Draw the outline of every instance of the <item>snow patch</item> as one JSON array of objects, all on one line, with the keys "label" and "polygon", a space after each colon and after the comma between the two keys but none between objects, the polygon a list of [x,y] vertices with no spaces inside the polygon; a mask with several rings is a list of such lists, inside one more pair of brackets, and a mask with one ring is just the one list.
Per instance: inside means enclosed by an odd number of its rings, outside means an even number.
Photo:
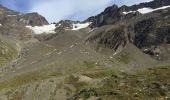
[{"label": "snow patch", "polygon": [[135,13],[137,11],[130,11],[126,12],[124,12],[122,13],[126,15],[130,13]]},{"label": "snow patch", "polygon": [[153,12],[159,10],[165,9],[170,7],[170,4],[169,6],[165,6],[154,9],[150,8],[142,8],[137,10],[137,11],[133,11],[123,12],[124,15],[125,13],[125,15],[130,13],[134,13],[138,11],[138,12],[142,14],[145,14]]},{"label": "snow patch", "polygon": [[73,29],[71,30],[79,30],[85,28],[87,28],[91,23],[92,22],[89,22],[85,23],[79,23],[73,24]]},{"label": "snow patch", "polygon": [[47,34],[51,33],[55,33],[55,28],[56,28],[55,24],[51,24],[49,25],[37,26],[31,27],[33,26],[25,26],[28,28],[32,30],[34,30],[32,31],[36,34],[41,34],[46,33]]},{"label": "snow patch", "polygon": [[16,16],[18,15],[7,15],[9,17]]},{"label": "snow patch", "polygon": [[1,27],[3,25],[1,24],[0,24]]},{"label": "snow patch", "polygon": [[136,10],[142,14],[144,14],[149,13],[155,11],[151,8],[143,8]]}]

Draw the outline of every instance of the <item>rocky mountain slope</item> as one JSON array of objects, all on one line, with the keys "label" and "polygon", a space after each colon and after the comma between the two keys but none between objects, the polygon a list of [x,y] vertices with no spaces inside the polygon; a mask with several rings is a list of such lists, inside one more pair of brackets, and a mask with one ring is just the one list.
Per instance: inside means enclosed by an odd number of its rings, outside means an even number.
[{"label": "rocky mountain slope", "polygon": [[82,22],[66,20],[58,23],[48,24],[45,18],[37,13],[23,14],[8,9],[4,7],[0,6],[0,84],[0,100],[82,100],[80,99],[89,100],[114,100],[112,99],[121,100],[125,100],[129,99],[136,100],[144,100],[142,99],[150,100],[154,99],[165,100],[170,98],[170,66],[170,25],[170,0],[155,0],[150,2],[131,6],[130,7],[126,6],[119,7],[114,5],[105,9],[105,11],[98,15],[90,18]]},{"label": "rocky mountain slope", "polygon": [[24,14],[11,10],[8,9],[2,6],[0,6],[0,34],[7,35],[23,40],[26,39],[30,39],[32,34],[31,35],[31,30],[30,30],[24,26],[37,26],[48,25],[48,23],[46,19],[42,16],[37,13]]},{"label": "rocky mountain slope", "polygon": [[[128,42],[129,44],[129,42],[133,44],[137,47],[143,50],[144,50],[145,53],[149,54],[158,60],[168,59],[169,57],[169,45],[168,47],[169,41],[169,28],[170,30],[169,23],[170,18],[169,14],[170,10],[169,8],[157,10],[146,14],[140,14],[140,12],[131,12],[127,14],[122,13],[124,12],[119,12],[122,7],[119,8],[114,5],[114,7],[111,7],[109,10],[114,8],[115,6],[117,9],[113,10],[123,14],[124,19],[119,20],[114,20],[117,18],[111,17],[109,17],[116,22],[111,24],[113,28],[110,28],[110,26],[107,26],[111,29],[108,29],[106,25],[105,29],[104,26],[102,30],[100,29],[101,28],[97,29],[102,31],[96,32],[94,32],[94,35],[90,36],[89,37],[87,41],[94,42],[98,44],[96,45],[100,45],[102,44],[107,47],[113,48],[115,52],[120,46],[120,48],[125,47]],[[101,13],[101,16],[105,16],[105,14],[109,15],[105,9],[104,13]],[[149,5],[157,1],[153,1],[146,4],[146,5]],[[144,3],[138,5],[141,7],[140,5],[144,5],[146,3],[142,4]],[[109,18],[105,18],[103,19],[108,20]],[[96,18],[100,18],[99,16],[96,16]],[[104,23],[106,24],[110,24],[112,23]],[[109,13],[112,12],[112,11],[108,11]],[[109,20],[109,22],[113,22],[111,21]],[[132,8],[134,7],[133,5]],[[94,21],[93,24],[94,26]]]}]

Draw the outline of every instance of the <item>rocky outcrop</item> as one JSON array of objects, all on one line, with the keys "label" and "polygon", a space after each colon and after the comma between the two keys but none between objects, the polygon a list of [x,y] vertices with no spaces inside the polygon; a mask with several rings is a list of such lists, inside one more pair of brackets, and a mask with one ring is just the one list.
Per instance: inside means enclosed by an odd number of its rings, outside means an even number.
[{"label": "rocky outcrop", "polygon": [[25,25],[36,26],[48,25],[49,24],[47,20],[42,16],[37,13],[29,13],[27,14],[21,15],[19,18],[19,22],[21,22],[25,24]]},{"label": "rocky outcrop", "polygon": [[88,37],[89,38],[85,41],[87,42],[91,42],[97,44],[97,48],[103,47],[106,48],[110,48],[115,51],[116,51],[120,48],[124,48],[128,42],[128,39],[124,30],[124,27],[123,26],[119,26],[114,28],[109,28],[108,30],[106,27],[104,31],[97,32],[93,32],[96,33]]},{"label": "rocky outcrop", "polygon": [[166,10],[159,11],[154,13],[151,13],[147,15],[140,17],[141,18],[137,20],[131,25],[133,26],[129,26],[128,29],[131,39],[130,39],[136,46],[140,48],[153,45],[167,44],[170,43],[170,13],[170,9],[166,9]]},{"label": "rocky outcrop", "polygon": [[120,13],[119,9],[117,5],[113,5],[113,6],[106,8],[105,11],[98,15],[97,16],[93,16],[87,19],[86,21],[89,22],[93,22],[93,26],[96,27],[98,27],[109,24],[113,24],[120,20],[121,18],[121,11]]},{"label": "rocky outcrop", "polygon": [[66,20],[61,20],[60,22],[56,23],[56,27],[55,31],[58,33],[59,32],[63,32],[65,30],[69,30],[73,29],[73,24],[80,23],[80,21],[76,21]]}]

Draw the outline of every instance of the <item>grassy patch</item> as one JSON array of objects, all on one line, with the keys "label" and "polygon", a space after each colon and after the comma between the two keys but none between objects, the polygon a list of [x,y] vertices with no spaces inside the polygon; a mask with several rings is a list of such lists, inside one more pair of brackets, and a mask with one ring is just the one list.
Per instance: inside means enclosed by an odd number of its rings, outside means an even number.
[{"label": "grassy patch", "polygon": [[17,76],[10,80],[5,80],[7,81],[0,82],[0,90],[3,89],[7,88],[11,88],[21,86],[25,84],[27,84],[37,80],[40,78],[40,74],[37,72],[33,72],[31,73]]},{"label": "grassy patch", "polygon": [[22,100],[24,96],[24,92],[22,90],[21,92],[17,91],[13,94],[12,95],[9,100]]},{"label": "grassy patch", "polygon": [[130,61],[129,55],[126,53],[122,53],[124,54],[121,54],[119,58],[119,62],[121,62],[125,64],[128,64]]},{"label": "grassy patch", "polygon": [[5,64],[9,62],[15,58],[17,54],[17,50],[16,50],[11,46],[7,43],[0,40],[0,66],[4,66]]},{"label": "grassy patch", "polygon": [[[125,73],[120,73],[116,76],[118,77],[107,77],[103,78],[100,84],[102,85],[97,87],[93,86],[86,86],[86,88],[81,90],[75,94],[75,98],[88,98],[92,96],[100,97],[102,99],[110,99],[108,100],[117,99],[125,100],[130,99],[134,100],[153,99],[160,99],[165,100],[170,97],[170,69],[169,65],[164,67],[151,68],[144,70],[140,71],[134,75],[129,74]],[[112,74],[108,75],[109,76]]]},{"label": "grassy patch", "polygon": [[73,91],[73,90],[68,87],[65,86],[64,88],[66,91],[66,95],[68,96],[72,95]]},{"label": "grassy patch", "polygon": [[108,70],[102,70],[94,71],[90,71],[82,73],[82,75],[89,76],[87,77],[94,78],[100,78],[114,76],[112,77],[117,77],[117,73],[119,72],[115,72],[115,71],[111,69],[110,70],[106,69]]},{"label": "grassy patch", "polygon": [[0,90],[8,88],[13,88],[21,86],[27,84],[40,80],[48,79],[52,77],[57,77],[62,75],[62,73],[54,72],[44,74],[39,72],[31,72],[29,73],[16,76],[13,78],[9,80],[1,81],[0,84]]},{"label": "grassy patch", "polygon": [[43,46],[39,51],[40,53],[45,54],[51,52],[55,49],[55,47],[47,46]]},{"label": "grassy patch", "polygon": [[79,77],[76,77],[72,75],[68,76],[70,77],[65,78],[64,82],[65,84],[69,84],[73,85],[76,89],[77,90],[79,90],[85,86],[89,85],[85,82],[81,82],[79,81]]},{"label": "grassy patch", "polygon": [[95,68],[97,66],[96,62],[92,61],[84,61],[82,66],[86,68]]},{"label": "grassy patch", "polygon": [[44,75],[44,79],[47,79],[53,77],[58,77],[64,75],[62,73],[58,72],[49,72],[51,73],[46,73],[46,75]]}]

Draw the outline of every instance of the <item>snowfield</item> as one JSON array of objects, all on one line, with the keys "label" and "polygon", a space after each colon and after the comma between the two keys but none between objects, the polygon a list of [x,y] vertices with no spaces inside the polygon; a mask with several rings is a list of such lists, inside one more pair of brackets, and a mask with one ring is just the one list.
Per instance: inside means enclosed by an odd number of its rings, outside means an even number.
[{"label": "snowfield", "polygon": [[157,9],[147,8],[142,8],[137,10],[137,11],[133,11],[123,12],[124,15],[125,13],[125,15],[130,13],[134,13],[138,11],[138,12],[142,14],[145,14],[153,12],[159,10],[169,8],[170,6],[162,6],[164,7],[155,8]]},{"label": "snowfield", "polygon": [[91,23],[92,22],[89,22],[85,23],[81,23],[73,24],[73,29],[71,30],[79,30],[85,28],[87,28]]},{"label": "snowfield", "polygon": [[[57,27],[58,27],[62,24],[60,24],[57,26],[54,25],[56,24],[52,24],[48,25],[38,26],[31,27],[33,26],[25,26],[30,29],[36,34],[41,34],[45,33],[46,34],[55,33],[56,26]],[[73,28],[69,30],[75,30],[76,31],[81,29],[86,28],[92,23],[90,22],[86,22],[88,23],[80,23],[72,24]]]},{"label": "snowfield", "polygon": [[36,34],[43,34],[43,33],[47,34],[51,33],[55,33],[55,28],[56,28],[55,24],[51,24],[49,25],[37,26],[31,27],[33,26],[25,26],[28,28],[32,30],[34,30],[32,31]]}]

